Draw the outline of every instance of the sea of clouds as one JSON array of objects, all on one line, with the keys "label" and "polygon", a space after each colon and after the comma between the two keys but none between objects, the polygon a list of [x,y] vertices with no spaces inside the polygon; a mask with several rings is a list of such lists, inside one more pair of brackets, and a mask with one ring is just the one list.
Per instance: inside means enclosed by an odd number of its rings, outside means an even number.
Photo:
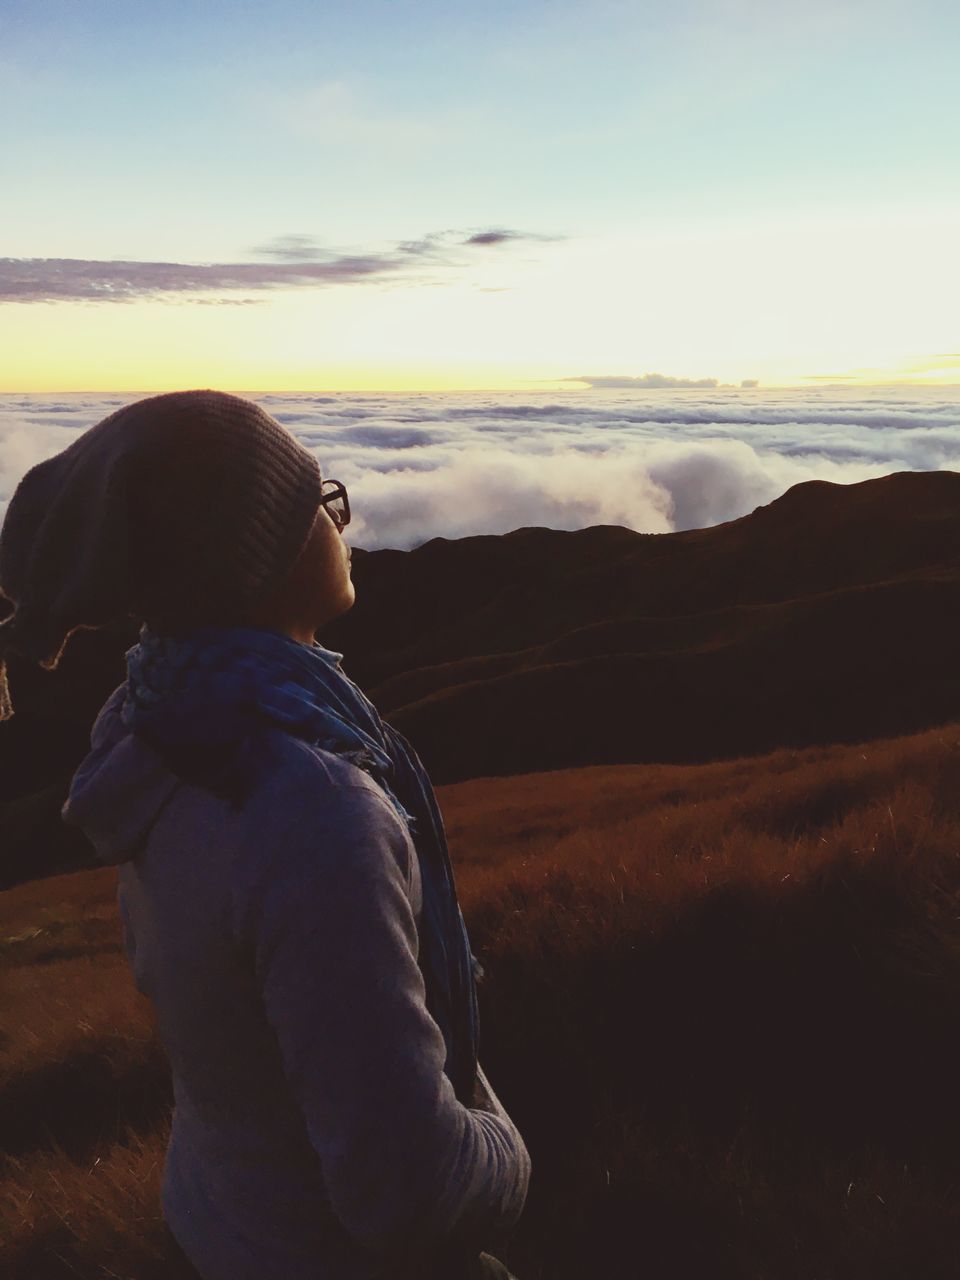
[{"label": "sea of clouds", "polygon": [[[960,388],[818,388],[809,390],[713,389],[691,391],[581,390],[554,392],[379,394],[251,394],[317,455],[322,473],[347,485],[352,514],[347,540],[356,547],[410,549],[434,537],[498,534],[528,525],[570,530],[604,523],[657,533],[705,527],[743,516],[800,482],[816,478],[846,485],[896,471],[960,470]],[[136,395],[0,395],[0,520],[19,480],[30,467],[67,447],[82,432]]]}]

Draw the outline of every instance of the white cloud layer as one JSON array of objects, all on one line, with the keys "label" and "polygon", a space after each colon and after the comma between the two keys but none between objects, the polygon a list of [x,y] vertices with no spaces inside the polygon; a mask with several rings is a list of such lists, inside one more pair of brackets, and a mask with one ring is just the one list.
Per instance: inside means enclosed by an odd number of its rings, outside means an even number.
[{"label": "white cloud layer", "polygon": [[[526,525],[568,530],[608,523],[656,533],[706,527],[744,515],[802,481],[819,478],[845,485],[896,471],[960,470],[960,388],[817,388],[809,390],[599,391],[524,393],[265,395],[254,397],[316,453],[323,473],[348,486],[353,518],[346,535],[351,544],[370,550],[387,547],[410,549],[432,538],[503,533]],[[19,479],[34,464],[62,450],[82,431],[134,396],[0,395],[0,518]]]}]

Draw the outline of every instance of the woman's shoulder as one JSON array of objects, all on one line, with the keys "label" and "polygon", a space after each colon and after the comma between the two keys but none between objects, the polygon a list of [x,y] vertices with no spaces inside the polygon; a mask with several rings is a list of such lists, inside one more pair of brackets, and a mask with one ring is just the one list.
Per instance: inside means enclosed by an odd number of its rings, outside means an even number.
[{"label": "woman's shoulder", "polygon": [[235,904],[241,933],[251,905],[261,899],[268,884],[281,898],[302,891],[306,883],[321,882],[329,874],[332,881],[341,882],[347,865],[352,879],[364,883],[364,893],[372,894],[379,887],[388,897],[398,868],[408,894],[413,892],[416,860],[411,838],[380,786],[370,775],[349,760],[280,731],[271,732],[257,782],[234,821],[232,847]]},{"label": "woman's shoulder", "polygon": [[370,809],[372,816],[381,815],[385,809],[396,822],[393,809],[381,788],[369,773],[345,757],[317,746],[279,729],[270,729],[264,736],[263,755],[255,786],[245,806],[248,819],[255,821],[259,816],[275,827],[279,815],[340,808],[356,813],[357,807]]}]

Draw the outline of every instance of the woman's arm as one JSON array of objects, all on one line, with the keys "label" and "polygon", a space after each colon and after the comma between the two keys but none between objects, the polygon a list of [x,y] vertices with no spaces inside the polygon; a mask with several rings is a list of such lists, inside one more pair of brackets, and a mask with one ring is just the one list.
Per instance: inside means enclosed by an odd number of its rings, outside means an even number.
[{"label": "woman's arm", "polygon": [[414,848],[407,830],[373,784],[334,786],[318,775],[311,790],[298,789],[273,837],[259,874],[241,892],[239,926],[254,954],[256,979],[281,1052],[286,1079],[303,1112],[309,1136],[320,1157],[331,1203],[349,1233],[369,1249],[387,1253],[435,1249],[449,1239],[495,1237],[519,1216],[526,1197],[531,1161],[520,1133],[491,1092],[492,1111],[463,1107],[443,1069],[446,1048],[439,1028],[426,1007],[423,977],[417,961],[419,941],[409,891]]}]

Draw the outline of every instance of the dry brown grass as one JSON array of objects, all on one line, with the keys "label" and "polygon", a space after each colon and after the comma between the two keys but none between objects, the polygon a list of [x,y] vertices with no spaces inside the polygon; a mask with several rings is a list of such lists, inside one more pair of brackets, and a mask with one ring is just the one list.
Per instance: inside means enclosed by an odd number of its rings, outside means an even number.
[{"label": "dry brown grass", "polygon": [[[524,1280],[564,1280],[583,1276],[766,1280],[937,1280],[956,1277],[960,1227],[956,1152],[960,1117],[960,725],[859,745],[793,750],[699,766],[625,765],[476,780],[439,788],[465,915],[487,975],[480,987],[483,1065],[529,1141],[535,1169],[527,1211],[503,1256]],[[4,894],[0,941],[4,994],[0,1115],[8,1155],[3,1172],[3,1274],[20,1279],[174,1276],[158,1210],[159,1177],[169,1125],[169,1081],[147,1002],[134,990],[119,945],[112,869],[23,885]]]}]

